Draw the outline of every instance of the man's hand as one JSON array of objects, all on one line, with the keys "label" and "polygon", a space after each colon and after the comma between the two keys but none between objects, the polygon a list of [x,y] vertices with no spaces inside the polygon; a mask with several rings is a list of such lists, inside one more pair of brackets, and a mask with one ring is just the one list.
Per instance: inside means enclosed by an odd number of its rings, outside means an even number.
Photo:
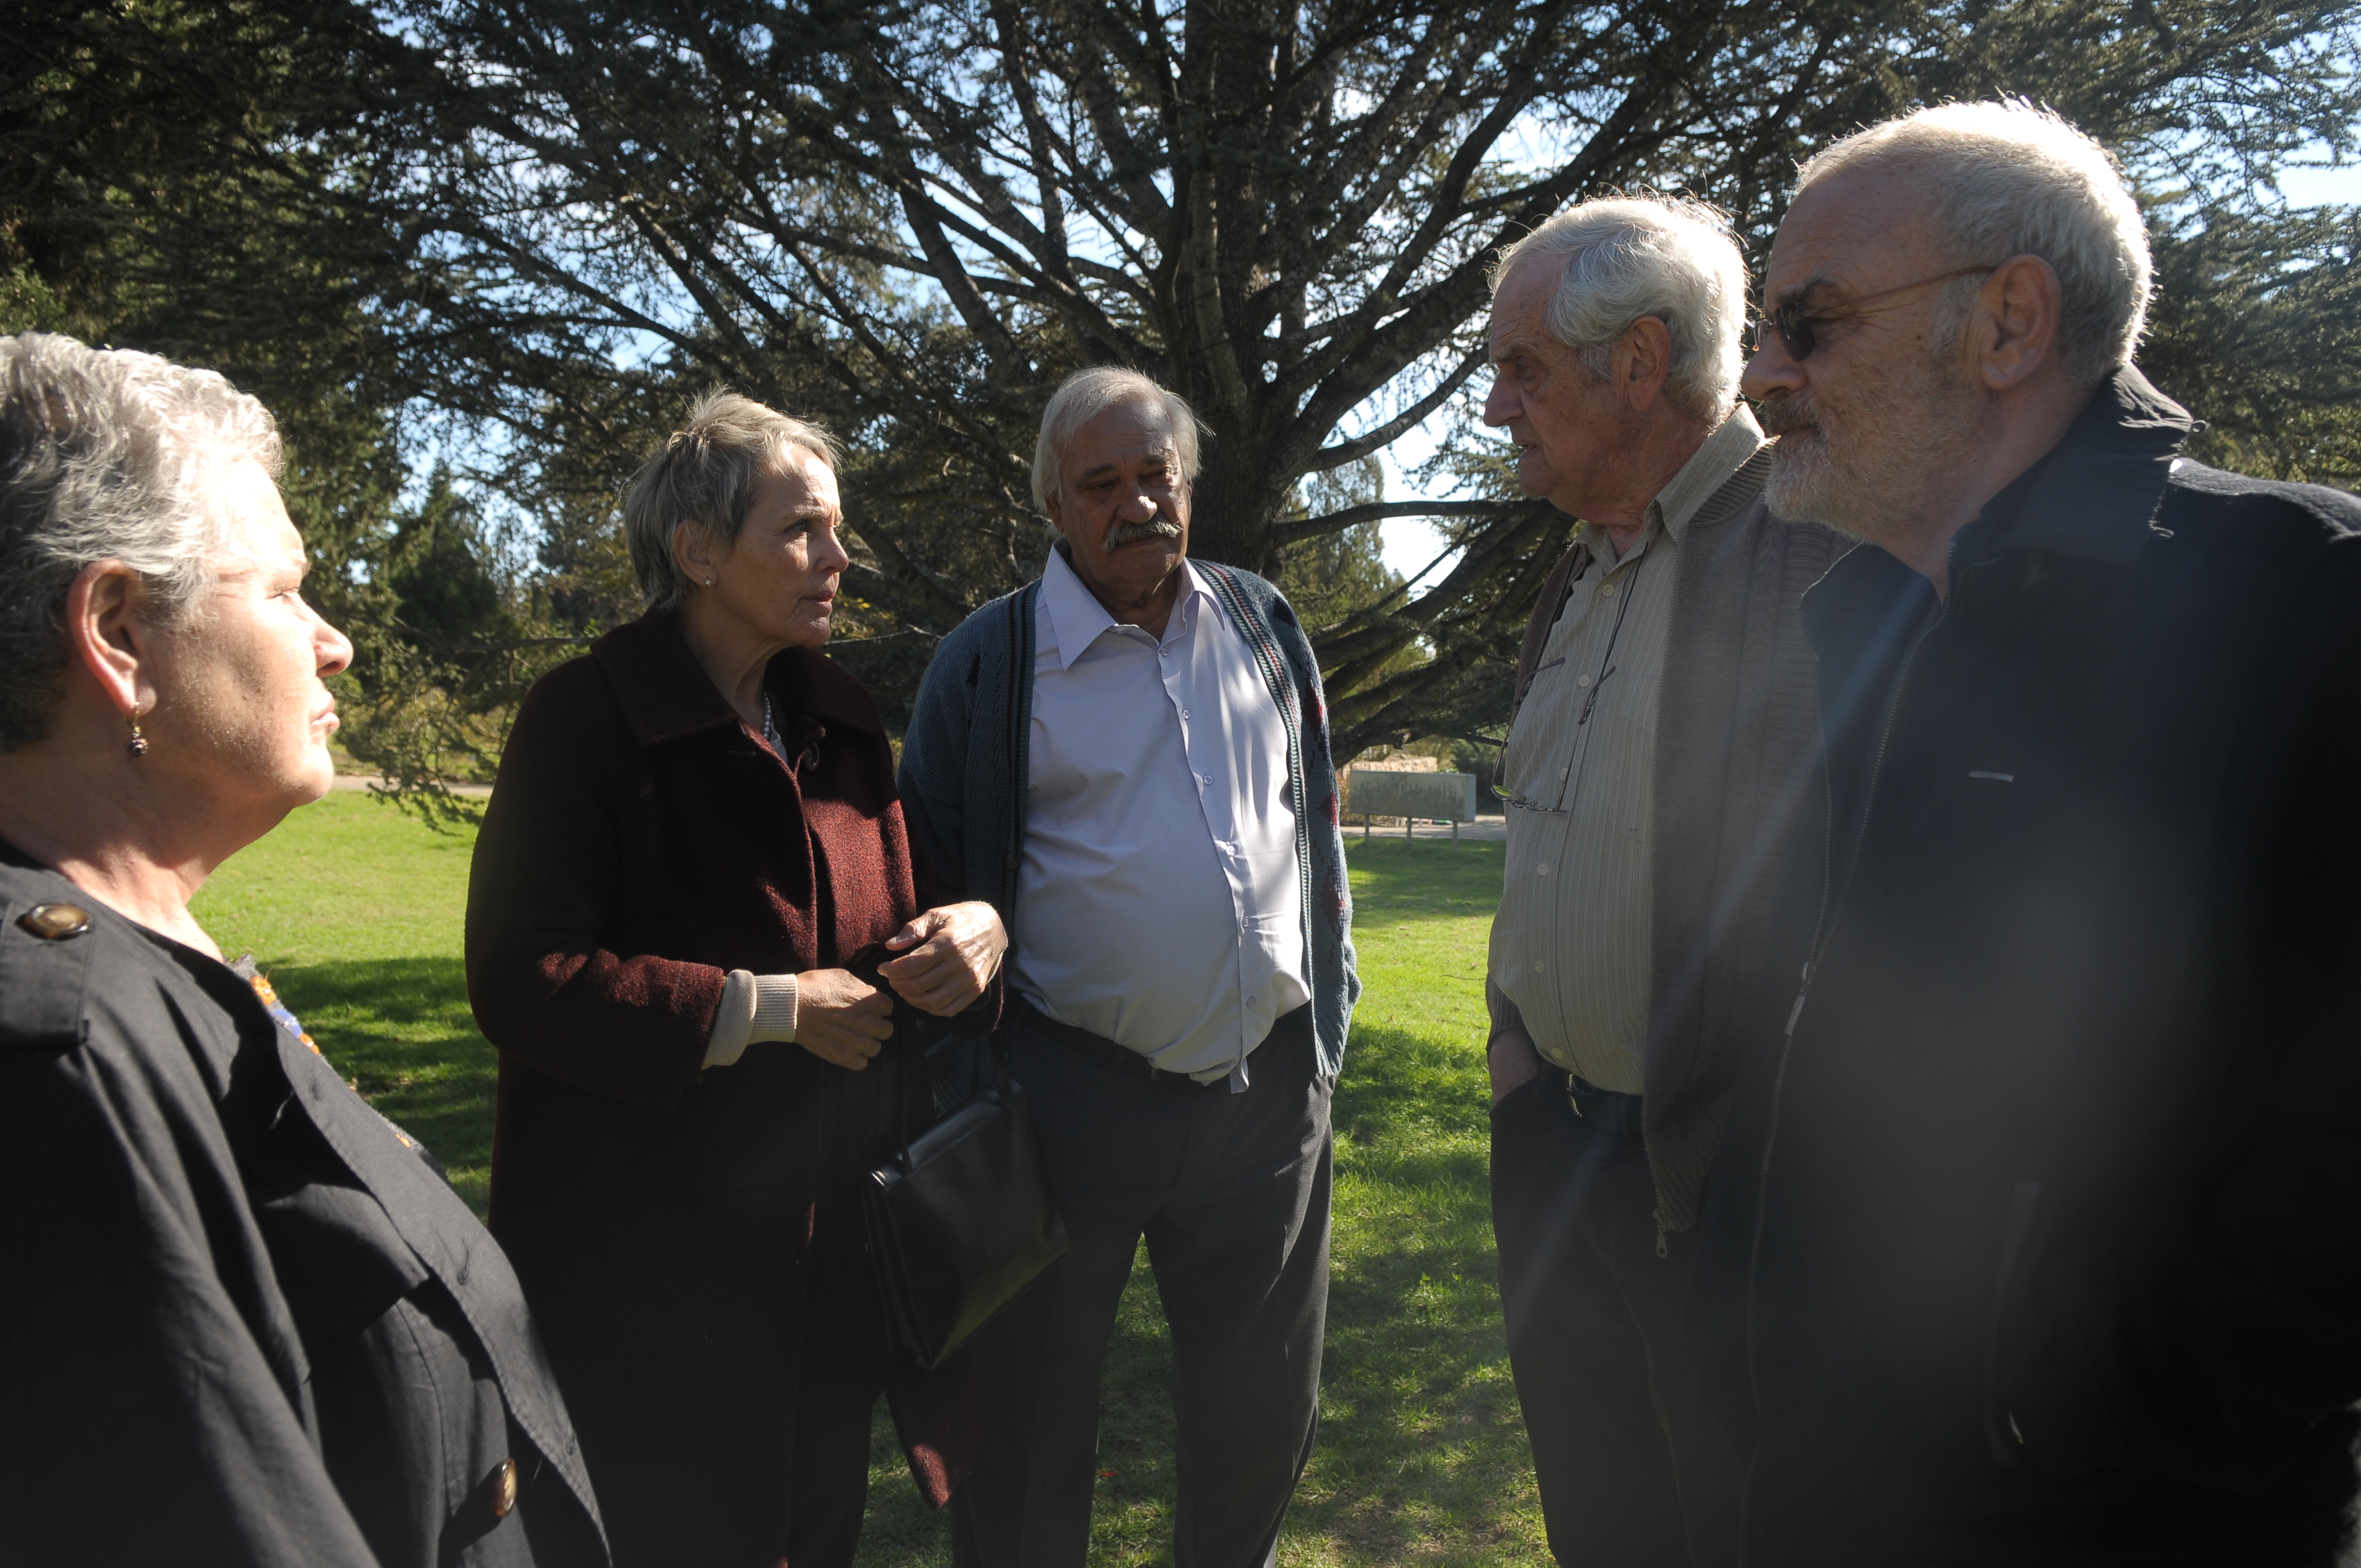
[{"label": "man's hand", "polygon": [[1545,1068],[1527,1033],[1511,1027],[1492,1036],[1488,1048],[1491,1102],[1496,1105],[1510,1093],[1536,1079]]},{"label": "man's hand", "polygon": [[994,909],[986,902],[970,902],[928,909],[885,942],[888,948],[909,949],[880,965],[879,972],[906,1002],[932,1014],[948,1017],[957,1014],[982,995],[996,971],[1007,944],[1007,935]]},{"label": "man's hand", "polygon": [[854,1071],[862,1069],[894,1031],[890,1021],[891,997],[842,969],[807,970],[796,976],[796,1042],[826,1062]]}]

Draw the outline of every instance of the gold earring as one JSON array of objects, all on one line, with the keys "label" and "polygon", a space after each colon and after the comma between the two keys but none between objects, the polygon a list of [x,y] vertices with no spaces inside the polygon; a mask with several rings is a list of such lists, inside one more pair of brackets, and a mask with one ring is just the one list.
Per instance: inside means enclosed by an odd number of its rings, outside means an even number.
[{"label": "gold earring", "polygon": [[128,754],[135,761],[145,756],[148,750],[148,743],[140,729],[138,710],[135,707],[127,717],[131,736],[126,748]]}]

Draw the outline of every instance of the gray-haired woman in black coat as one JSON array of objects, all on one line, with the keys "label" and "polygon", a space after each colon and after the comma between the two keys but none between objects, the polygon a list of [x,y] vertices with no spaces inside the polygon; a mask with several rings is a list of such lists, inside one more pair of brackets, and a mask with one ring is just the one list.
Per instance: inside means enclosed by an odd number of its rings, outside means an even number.
[{"label": "gray-haired woman in black coat", "polygon": [[273,485],[279,445],[269,414],[216,376],[49,335],[0,338],[0,1563],[343,1565],[604,1564],[605,1542],[571,1427],[507,1259],[417,1147],[347,1087],[248,962],[228,964],[187,905],[214,867],[330,786],[334,702],[322,683],[349,663],[351,645],[302,601],[305,552]]}]

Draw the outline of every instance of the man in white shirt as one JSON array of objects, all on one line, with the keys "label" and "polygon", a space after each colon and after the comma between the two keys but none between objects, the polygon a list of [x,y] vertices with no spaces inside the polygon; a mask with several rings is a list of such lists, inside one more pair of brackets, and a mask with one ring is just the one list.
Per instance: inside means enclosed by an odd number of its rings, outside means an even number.
[{"label": "man in white shirt", "polygon": [[1285,599],[1254,575],[1186,559],[1197,424],[1183,402],[1137,373],[1102,367],[1071,377],[1047,407],[1035,462],[1035,493],[1062,536],[1038,581],[972,616],[937,652],[905,742],[901,787],[913,837],[944,879],[994,903],[1012,934],[1004,1034],[1073,1250],[974,1342],[986,1423],[976,1466],[954,1497],[956,1561],[983,1567],[1082,1564],[1088,1545],[1101,1373],[1118,1304],[1144,1235],[1172,1332],[1180,1484],[1173,1552],[1180,1568],[1254,1568],[1273,1562],[1280,1520],[1313,1441],[1325,1299],[1331,1174],[1329,1099],[1356,992],[1334,788],[1315,660]]}]

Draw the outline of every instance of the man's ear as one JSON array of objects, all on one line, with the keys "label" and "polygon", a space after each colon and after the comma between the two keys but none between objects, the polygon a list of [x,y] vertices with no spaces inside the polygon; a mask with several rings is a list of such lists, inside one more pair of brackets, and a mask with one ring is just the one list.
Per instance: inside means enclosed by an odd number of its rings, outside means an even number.
[{"label": "man's ear", "polygon": [[1617,382],[1630,407],[1636,412],[1647,411],[1660,395],[1669,373],[1671,349],[1669,330],[1663,319],[1651,315],[1639,318],[1626,332],[1618,345],[1613,366]]},{"label": "man's ear", "polygon": [[1979,292],[1977,312],[1970,328],[1980,362],[1979,368],[1987,387],[1998,392],[2023,383],[2054,357],[2062,315],[2062,287],[2051,264],[2037,256],[2019,255],[2001,263]]},{"label": "man's ear", "polygon": [[1051,524],[1062,534],[1064,531],[1062,517],[1062,481],[1060,486],[1050,491],[1044,499],[1044,507]]},{"label": "man's ear", "polygon": [[121,716],[152,709],[156,696],[154,630],[143,610],[144,598],[136,574],[121,561],[107,559],[86,565],[70,586],[62,616],[72,661],[95,682]]}]

